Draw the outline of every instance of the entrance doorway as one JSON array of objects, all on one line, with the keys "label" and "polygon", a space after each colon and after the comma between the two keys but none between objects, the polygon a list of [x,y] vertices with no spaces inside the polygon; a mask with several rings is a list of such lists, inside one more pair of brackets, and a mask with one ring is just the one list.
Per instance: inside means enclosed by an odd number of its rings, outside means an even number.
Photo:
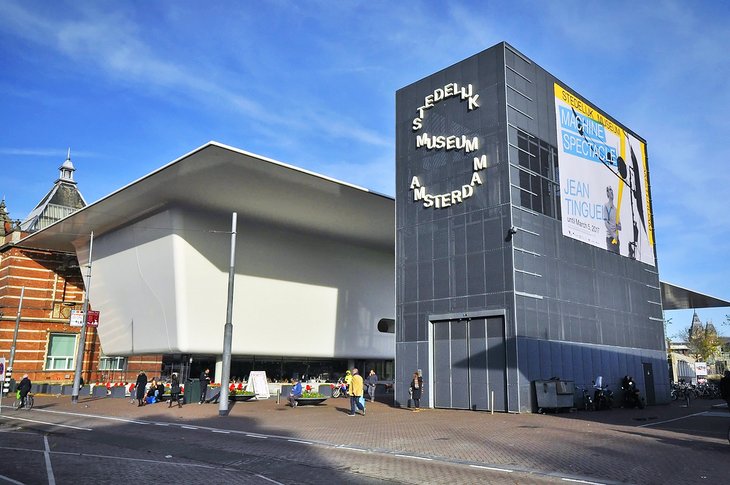
[{"label": "entrance doorway", "polygon": [[479,410],[491,410],[490,399],[493,393],[495,411],[507,411],[506,363],[504,317],[496,316],[432,321],[433,391],[433,402],[435,407],[443,408]]}]

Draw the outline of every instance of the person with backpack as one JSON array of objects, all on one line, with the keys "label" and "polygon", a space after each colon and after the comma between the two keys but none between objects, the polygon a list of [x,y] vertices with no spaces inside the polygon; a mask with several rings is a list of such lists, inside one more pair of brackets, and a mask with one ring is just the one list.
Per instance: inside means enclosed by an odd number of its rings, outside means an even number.
[{"label": "person with backpack", "polygon": [[19,408],[23,408],[26,403],[26,398],[32,387],[32,383],[27,373],[23,377],[17,387],[18,394],[19,392],[21,402]]}]

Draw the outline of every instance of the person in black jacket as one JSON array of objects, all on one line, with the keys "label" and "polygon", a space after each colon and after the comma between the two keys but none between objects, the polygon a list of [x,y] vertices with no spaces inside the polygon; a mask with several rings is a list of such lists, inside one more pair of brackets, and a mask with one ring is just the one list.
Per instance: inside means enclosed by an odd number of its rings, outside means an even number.
[{"label": "person in black jacket", "polygon": [[173,373],[171,379],[171,395],[168,407],[171,407],[173,402],[177,403],[178,407],[182,407],[180,400],[180,390],[181,392],[179,378],[177,373]]},{"label": "person in black jacket", "polygon": [[409,391],[415,407],[414,412],[420,410],[420,400],[422,396],[423,384],[423,378],[417,373],[419,372],[414,372],[412,382],[411,380]]},{"label": "person in black jacket", "polygon": [[25,407],[26,398],[32,387],[32,384],[29,378],[28,374],[24,374],[23,378],[18,385],[17,389],[20,394],[21,403],[19,408]]},{"label": "person in black jacket", "polygon": [[208,384],[210,383],[209,369],[206,368],[200,375],[200,399],[199,404],[203,404],[205,402],[206,398]]},{"label": "person in black jacket", "polygon": [[138,403],[138,407],[144,405],[146,387],[147,383],[147,377],[144,371],[140,371],[137,378],[135,386],[136,390],[136,396]]}]

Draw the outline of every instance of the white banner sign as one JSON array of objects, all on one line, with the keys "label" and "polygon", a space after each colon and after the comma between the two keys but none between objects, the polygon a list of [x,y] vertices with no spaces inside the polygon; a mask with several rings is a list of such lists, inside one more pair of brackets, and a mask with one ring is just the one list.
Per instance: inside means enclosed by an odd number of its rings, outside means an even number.
[{"label": "white banner sign", "polygon": [[556,118],[558,137],[559,173],[563,235],[654,266],[654,239],[649,191],[646,145],[581,99],[554,83]]}]

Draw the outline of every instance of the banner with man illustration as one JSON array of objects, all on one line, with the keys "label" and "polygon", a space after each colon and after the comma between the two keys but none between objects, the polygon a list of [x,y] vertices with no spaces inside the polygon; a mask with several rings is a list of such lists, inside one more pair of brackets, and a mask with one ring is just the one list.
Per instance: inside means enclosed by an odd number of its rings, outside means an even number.
[{"label": "banner with man illustration", "polygon": [[644,143],[633,136],[585,101],[558,85],[554,84],[558,145],[562,225],[563,235],[654,266],[655,262],[654,241],[649,193],[646,147]]}]

